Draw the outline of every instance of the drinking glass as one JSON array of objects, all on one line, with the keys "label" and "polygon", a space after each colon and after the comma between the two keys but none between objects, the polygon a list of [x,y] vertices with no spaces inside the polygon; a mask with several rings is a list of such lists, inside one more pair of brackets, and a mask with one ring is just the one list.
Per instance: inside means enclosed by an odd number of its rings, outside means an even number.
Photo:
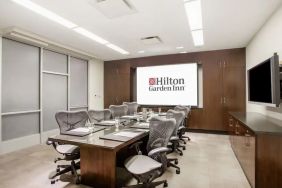
[{"label": "drinking glass", "polygon": [[119,118],[120,117],[115,117],[115,127],[118,128],[120,123]]}]

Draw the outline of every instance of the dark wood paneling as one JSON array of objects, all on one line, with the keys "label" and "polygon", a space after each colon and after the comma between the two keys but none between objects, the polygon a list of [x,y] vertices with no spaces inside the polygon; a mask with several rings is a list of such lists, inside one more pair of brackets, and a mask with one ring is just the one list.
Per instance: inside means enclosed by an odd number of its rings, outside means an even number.
[{"label": "dark wood paneling", "polygon": [[230,120],[230,139],[232,148],[246,176],[250,183],[253,188],[281,188],[282,186],[282,139],[282,133],[280,128],[275,129],[273,127],[281,125],[281,121],[255,113],[231,113]]},{"label": "dark wood paneling", "polygon": [[257,156],[256,163],[258,164],[256,167],[256,188],[263,188],[267,187],[276,188],[281,188],[282,186],[282,136],[266,135],[267,134],[263,135],[260,135],[257,139]]},{"label": "dark wood paneling", "polygon": [[[130,101],[132,98],[132,84],[131,80],[132,70],[137,67],[160,65],[186,63],[197,62],[202,64],[203,68],[203,109],[193,109],[189,124],[190,128],[208,130],[215,130],[228,131],[227,115],[224,120],[224,113],[226,116],[228,110],[245,111],[245,48],[241,48],[239,49],[233,49],[212,51],[167,55],[139,58],[120,60],[105,62],[104,67],[104,105],[106,109],[112,104],[120,104],[124,101]],[[226,103],[223,107],[222,100],[225,94]],[[222,66],[224,62],[226,66]]]}]

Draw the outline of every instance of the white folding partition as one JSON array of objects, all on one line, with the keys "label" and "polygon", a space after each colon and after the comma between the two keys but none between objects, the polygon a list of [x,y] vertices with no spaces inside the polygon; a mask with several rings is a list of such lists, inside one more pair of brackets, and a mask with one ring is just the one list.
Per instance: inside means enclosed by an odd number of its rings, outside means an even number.
[{"label": "white folding partition", "polygon": [[[88,61],[75,58],[68,55],[62,54],[45,49],[18,42],[8,39],[3,39],[3,49],[0,48],[2,54],[2,62],[0,70],[2,75],[1,100],[2,101],[0,110],[1,114],[0,125],[0,147],[0,153],[5,153],[23,147],[40,143],[44,143],[48,134],[53,134],[52,130],[59,130],[54,116],[57,111],[64,110],[88,110]],[[2,147],[7,145],[9,148]]]}]

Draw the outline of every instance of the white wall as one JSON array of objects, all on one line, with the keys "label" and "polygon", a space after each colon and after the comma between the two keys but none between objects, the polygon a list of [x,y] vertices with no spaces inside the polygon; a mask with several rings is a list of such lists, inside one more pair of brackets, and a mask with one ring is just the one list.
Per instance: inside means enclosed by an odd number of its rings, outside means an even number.
[{"label": "white wall", "polygon": [[[265,24],[249,44],[246,49],[246,61],[247,65],[246,66],[247,70],[252,67],[266,59],[271,57],[276,51],[280,57],[280,64],[282,59],[282,5],[280,7]],[[247,98],[247,111],[256,112],[261,113],[265,115],[280,119],[282,119],[282,103],[279,108],[270,107],[266,107],[262,105],[250,104]],[[246,96],[248,96],[248,92],[247,94]]]},{"label": "white wall", "polygon": [[89,109],[94,109],[99,110],[104,109],[104,61],[94,59],[89,61],[89,84],[88,82],[89,86]]}]

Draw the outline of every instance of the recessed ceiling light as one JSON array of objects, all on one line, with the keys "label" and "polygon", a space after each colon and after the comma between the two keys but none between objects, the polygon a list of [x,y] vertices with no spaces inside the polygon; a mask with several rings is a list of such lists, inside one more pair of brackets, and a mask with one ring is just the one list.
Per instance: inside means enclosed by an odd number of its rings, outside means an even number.
[{"label": "recessed ceiling light", "polygon": [[196,46],[200,46],[204,45],[203,32],[203,30],[194,30],[196,31],[192,31],[192,35],[195,47]]},{"label": "recessed ceiling light", "polygon": [[203,27],[202,22],[202,16],[201,1],[199,0],[192,0],[194,1],[189,1],[185,2],[185,6],[186,12],[188,19],[190,27],[191,30],[195,30],[204,28]]},{"label": "recessed ceiling light", "polygon": [[187,53],[187,51],[186,51],[181,51],[183,52],[178,52],[182,54]]},{"label": "recessed ceiling light", "polygon": [[107,46],[108,47],[122,54],[128,55],[130,53],[117,46],[112,44],[106,40],[87,30],[62,17],[51,11],[50,11],[47,9],[36,4],[29,0],[10,0],[38,14],[47,18],[64,26],[70,29],[72,29],[76,32],[84,36],[89,38],[94,41]]},{"label": "recessed ceiling light", "polygon": [[140,51],[137,52],[139,53],[145,53],[145,51],[144,50],[140,50]]},{"label": "recessed ceiling light", "polygon": [[77,25],[52,12],[43,7],[40,6],[36,4],[29,0],[10,0],[24,7],[29,9],[38,14],[47,18],[64,26],[71,29],[72,28],[77,27]]},{"label": "recessed ceiling light", "polygon": [[176,49],[183,49],[185,47],[182,46],[178,46],[180,47],[176,47]]},{"label": "recessed ceiling light", "polygon": [[78,28],[74,28],[73,30],[82,35],[84,35],[84,36],[89,38],[99,43],[104,45],[109,43],[109,42],[100,37],[89,31],[81,27],[76,27]]},{"label": "recessed ceiling light", "polygon": [[109,44],[111,43],[107,44],[106,45],[106,46],[122,54],[127,55],[130,53],[125,50],[113,44]]},{"label": "recessed ceiling light", "polygon": [[184,4],[186,12],[192,35],[193,41],[195,46],[200,46],[204,45],[203,29],[202,16],[201,0],[184,0]]}]

